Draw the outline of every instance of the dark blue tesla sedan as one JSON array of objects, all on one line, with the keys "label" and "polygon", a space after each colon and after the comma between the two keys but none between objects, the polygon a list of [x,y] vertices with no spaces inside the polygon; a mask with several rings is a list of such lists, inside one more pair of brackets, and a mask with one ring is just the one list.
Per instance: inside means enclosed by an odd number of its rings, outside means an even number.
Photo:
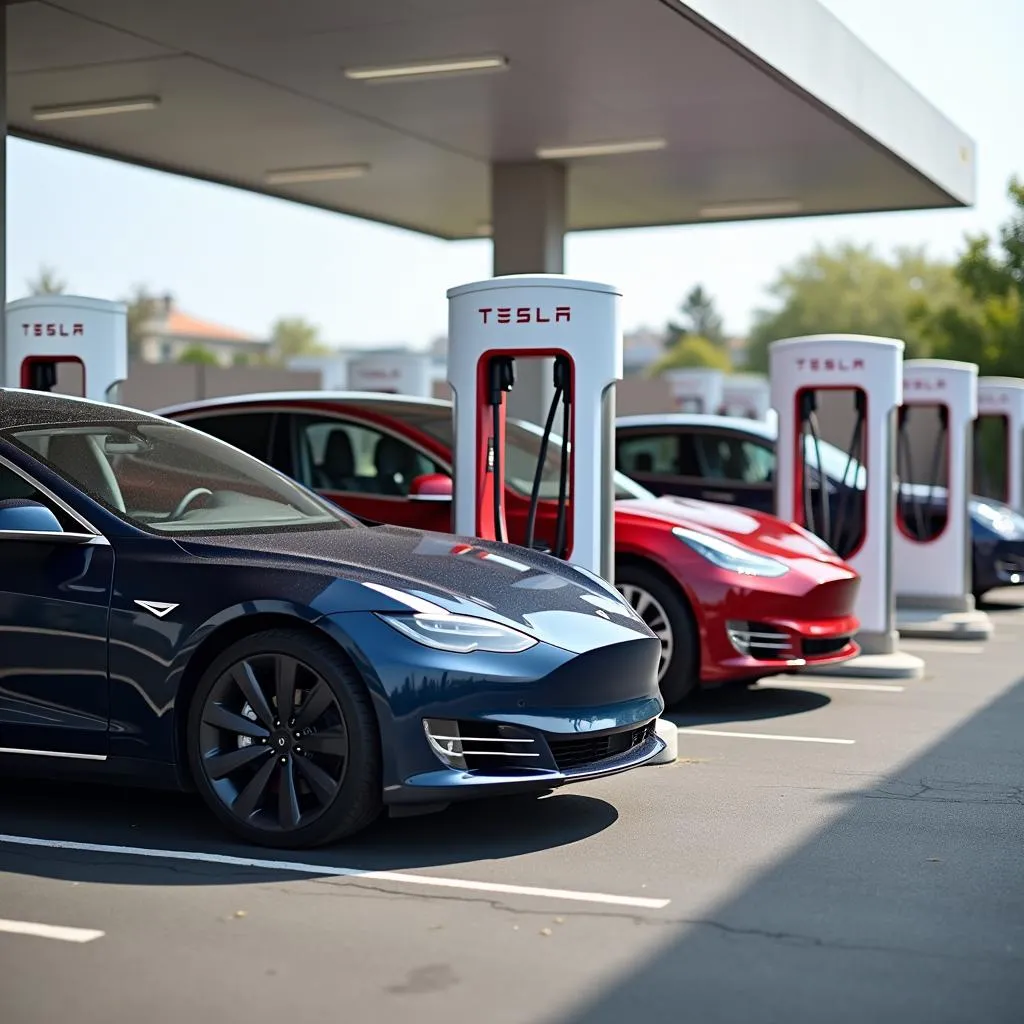
[{"label": "dark blue tesla sedan", "polygon": [[588,572],[528,549],[408,529],[366,526],[252,457],[193,428],[141,412],[38,392],[0,390],[0,771],[20,763],[36,773],[90,772],[148,785],[195,788],[225,825],[244,840],[280,847],[310,847],[354,834],[384,811],[415,814],[467,798],[550,790],[566,783],[615,773],[646,763],[664,749],[654,724],[663,708],[656,679],[661,643],[610,585]]}]

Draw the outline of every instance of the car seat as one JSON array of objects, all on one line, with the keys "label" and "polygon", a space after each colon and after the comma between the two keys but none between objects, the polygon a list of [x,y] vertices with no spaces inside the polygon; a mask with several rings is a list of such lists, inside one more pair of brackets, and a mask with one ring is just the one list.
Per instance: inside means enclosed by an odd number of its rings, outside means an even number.
[{"label": "car seat", "polygon": [[333,429],[329,435],[325,447],[323,459],[317,469],[319,481],[318,486],[328,490],[347,491],[356,490],[355,462],[352,444],[347,432],[343,429]]},{"label": "car seat", "polygon": [[391,495],[408,495],[412,480],[422,472],[419,459],[415,451],[403,442],[389,436],[382,436],[375,449],[374,458],[379,493]]}]

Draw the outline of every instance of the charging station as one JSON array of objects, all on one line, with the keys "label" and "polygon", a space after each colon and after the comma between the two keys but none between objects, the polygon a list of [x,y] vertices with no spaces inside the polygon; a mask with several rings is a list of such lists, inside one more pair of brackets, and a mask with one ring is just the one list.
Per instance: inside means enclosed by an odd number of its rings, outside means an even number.
[{"label": "charging station", "polygon": [[127,376],[127,306],[123,303],[71,295],[44,295],[28,297],[9,303],[6,309],[6,356],[2,375],[6,386],[65,394],[116,404],[121,402],[121,387]]},{"label": "charging station", "polygon": [[893,553],[897,628],[904,637],[939,637],[968,640],[986,639],[993,632],[990,618],[976,609],[972,589],[972,545],[969,510],[973,427],[977,415],[978,369],[975,363],[919,358],[903,363],[903,401],[898,414],[897,453],[897,493]]},{"label": "charging station", "polygon": [[978,381],[978,416],[975,424],[973,490],[976,495],[1002,502],[1019,511],[1024,511],[1024,380],[1005,377],[980,377]]},{"label": "charging station", "polygon": [[718,370],[702,368],[669,370],[663,375],[669,384],[675,409],[679,412],[705,414],[717,414],[723,403],[723,394],[724,374]]},{"label": "charging station", "polygon": [[[898,650],[893,583],[893,551],[896,414],[902,402],[903,341],[839,334],[810,336],[773,342],[769,348],[771,401],[778,418],[776,470],[776,510],[780,518],[794,522],[820,537],[862,577],[855,612],[862,626],[856,638],[863,654],[844,664],[815,671],[829,674],[911,678],[923,676],[924,661]],[[828,421],[830,433],[850,438],[836,467],[822,457],[822,418]]]},{"label": "charging station", "polygon": [[730,374],[723,377],[720,407],[716,411],[726,416],[734,416],[764,421],[768,419],[771,406],[771,394],[769,380],[760,374]]},{"label": "charging station", "polygon": [[[620,292],[611,285],[553,275],[509,275],[449,288],[448,381],[452,393],[454,452],[454,531],[459,534],[501,541],[509,541],[505,512],[505,446],[506,396],[515,386],[517,360],[553,359],[553,395],[539,443],[524,538],[514,539],[528,547],[545,547],[535,541],[540,489],[556,415],[561,407],[555,540],[549,552],[614,582],[614,450],[615,386],[623,377],[623,342],[620,318]],[[658,719],[656,732],[666,746],[651,764],[675,762],[678,749],[678,731],[672,723]]]},{"label": "charging station", "polygon": [[428,355],[412,353],[371,353],[350,359],[347,368],[347,390],[399,394],[420,397],[431,397],[433,380],[431,372],[431,362]]}]

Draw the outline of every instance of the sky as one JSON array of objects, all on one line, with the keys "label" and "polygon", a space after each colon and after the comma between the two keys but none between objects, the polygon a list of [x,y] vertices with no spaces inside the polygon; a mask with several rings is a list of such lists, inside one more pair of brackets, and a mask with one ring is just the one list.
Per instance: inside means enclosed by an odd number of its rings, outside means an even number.
[{"label": "sky", "polygon": [[[265,337],[278,316],[301,315],[319,326],[324,341],[345,347],[405,344],[421,348],[446,331],[446,288],[491,276],[489,240],[449,243],[339,215],[10,138],[8,142],[8,301],[22,296],[42,265],[52,266],[73,293],[113,299],[125,298],[135,284],[173,294],[179,306],[192,314]],[[623,290],[623,327],[663,327],[692,286],[700,282],[714,296],[730,333],[744,334],[756,309],[772,304],[766,289],[780,270],[818,243],[872,243],[883,254],[901,245],[924,245],[931,257],[955,258],[967,233],[995,232],[1010,212],[1005,189],[1012,173],[1024,174],[1024,123],[1019,104],[1024,92],[1024,67],[1019,48],[1024,35],[1024,4],[1017,0],[822,0],[826,6],[885,61],[974,140],[977,147],[977,202],[971,209],[569,234],[566,244],[566,274],[614,283]],[[400,302],[395,300],[393,274],[403,271]]]}]

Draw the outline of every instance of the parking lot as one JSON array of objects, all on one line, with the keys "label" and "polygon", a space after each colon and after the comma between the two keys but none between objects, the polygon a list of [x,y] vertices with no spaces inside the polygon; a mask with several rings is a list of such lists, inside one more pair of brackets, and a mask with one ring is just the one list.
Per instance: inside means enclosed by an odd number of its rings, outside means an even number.
[{"label": "parking lot", "polygon": [[924,680],[901,682],[791,676],[750,689],[706,694],[679,721],[680,760],[561,791],[538,801],[474,804],[429,817],[383,821],[355,842],[294,857],[227,842],[194,798],[114,789],[5,781],[0,800],[0,1019],[6,1022],[368,1020],[609,1023],[636,1015],[685,1020],[1018,1022],[1024,993],[1024,681],[1019,654],[1024,636],[1024,602],[1004,590],[988,605],[997,629],[987,644],[906,640],[902,646],[928,662]]}]

